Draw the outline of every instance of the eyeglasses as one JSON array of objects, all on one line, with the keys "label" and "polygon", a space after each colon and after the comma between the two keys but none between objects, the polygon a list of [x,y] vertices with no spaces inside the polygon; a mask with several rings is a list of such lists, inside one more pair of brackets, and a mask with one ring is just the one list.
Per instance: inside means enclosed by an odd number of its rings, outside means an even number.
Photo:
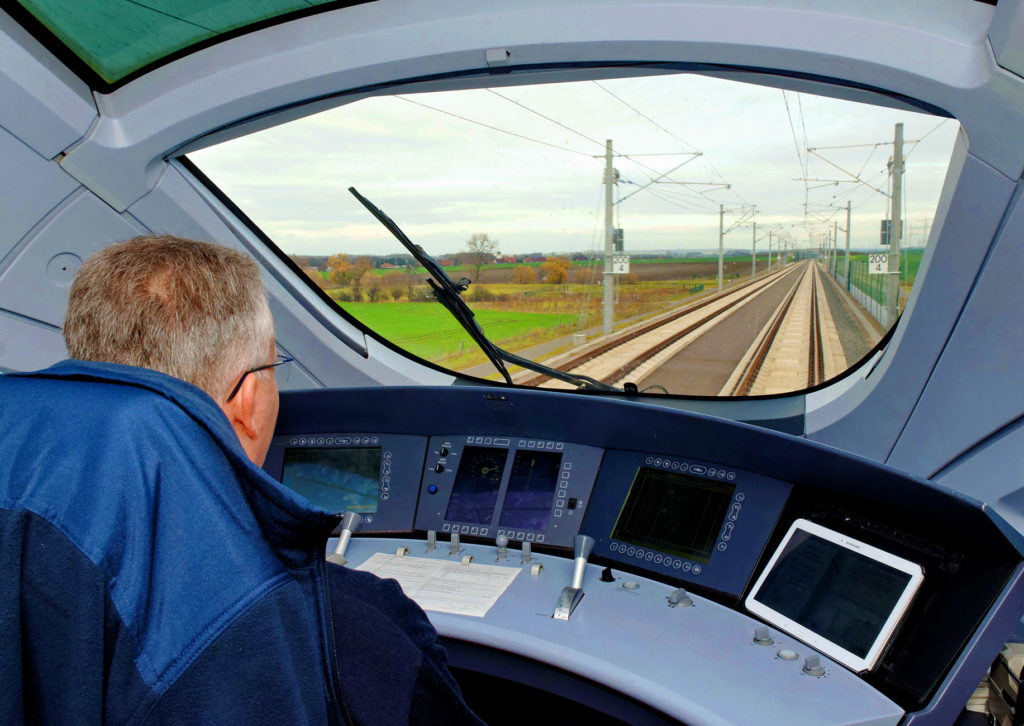
[{"label": "eyeglasses", "polygon": [[263,365],[250,369],[244,372],[226,399],[226,403],[230,402],[238,392],[247,375],[263,370],[274,368],[293,361],[294,358],[278,354],[276,362]]}]

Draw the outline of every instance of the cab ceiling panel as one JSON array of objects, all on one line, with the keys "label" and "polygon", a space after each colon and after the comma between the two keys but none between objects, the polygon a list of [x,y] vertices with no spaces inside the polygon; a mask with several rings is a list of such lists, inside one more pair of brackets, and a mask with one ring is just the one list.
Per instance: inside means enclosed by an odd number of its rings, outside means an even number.
[{"label": "cab ceiling panel", "polygon": [[[937,2],[923,18],[919,6],[880,8],[866,2],[843,8],[862,16],[836,14],[827,3],[810,3],[822,12],[809,12],[808,3],[762,7],[729,4],[592,2],[584,6],[529,0],[498,12],[461,0],[445,3],[380,1],[305,17],[227,40],[157,68],[97,100],[104,116],[62,162],[65,168],[121,211],[155,184],[160,160],[193,140],[236,123],[316,99],[398,81],[449,74],[502,74],[552,64],[650,63],[713,64],[742,69],[768,69],[784,76],[842,78],[847,85],[880,89],[942,109],[962,119],[972,139],[972,151],[1014,177],[1024,168],[1024,147],[1006,142],[1024,135],[1024,124],[1005,94],[1017,78],[995,64],[986,36],[993,9],[980,3]],[[494,48],[508,49],[510,66],[488,69],[485,52]]]},{"label": "cab ceiling panel", "polygon": [[0,308],[49,325],[61,326],[64,316],[68,293],[74,274],[84,259],[108,245],[145,232],[141,227],[113,211],[94,196],[83,190],[74,194],[37,229],[27,244],[20,248],[12,263],[0,275]]},{"label": "cab ceiling panel", "polygon": [[98,113],[87,86],[53,56],[47,52],[18,24],[0,9],[0,55],[4,60],[0,73],[0,97],[5,100],[0,106],[0,125],[48,160],[54,157],[83,136]]},{"label": "cab ceiling panel", "polygon": [[77,182],[5,130],[0,129],[0,156],[6,169],[18,169],[16,174],[0,174],[0,272],[9,262],[8,256],[20,240],[44,217],[79,186]]}]

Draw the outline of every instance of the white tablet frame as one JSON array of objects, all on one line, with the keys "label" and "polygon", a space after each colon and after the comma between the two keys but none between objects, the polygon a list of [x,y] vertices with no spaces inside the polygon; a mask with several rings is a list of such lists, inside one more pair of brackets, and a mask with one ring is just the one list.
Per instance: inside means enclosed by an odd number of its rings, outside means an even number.
[{"label": "white tablet frame", "polygon": [[[859,673],[872,670],[876,665],[897,627],[907,611],[924,578],[923,570],[920,565],[804,519],[797,519],[793,523],[766,566],[745,601],[746,609],[852,670]],[[757,600],[760,589],[793,536],[799,530],[826,540],[909,575],[910,579],[904,589],[865,656],[861,657],[833,642]]]}]

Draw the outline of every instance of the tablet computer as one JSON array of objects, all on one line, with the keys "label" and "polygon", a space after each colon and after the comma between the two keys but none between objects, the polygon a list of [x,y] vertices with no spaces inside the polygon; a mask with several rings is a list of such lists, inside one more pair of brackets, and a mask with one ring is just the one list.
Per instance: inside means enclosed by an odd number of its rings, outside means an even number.
[{"label": "tablet computer", "polygon": [[925,578],[920,565],[807,520],[798,519],[792,525],[755,584],[745,602],[749,611],[856,672],[868,671],[874,668]]}]

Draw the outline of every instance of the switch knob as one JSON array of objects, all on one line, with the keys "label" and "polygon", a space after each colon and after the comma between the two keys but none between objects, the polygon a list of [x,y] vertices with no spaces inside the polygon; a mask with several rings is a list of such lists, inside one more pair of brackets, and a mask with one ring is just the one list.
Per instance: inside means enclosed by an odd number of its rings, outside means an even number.
[{"label": "switch knob", "polygon": [[821,663],[820,655],[811,655],[806,658],[802,668],[803,673],[815,677],[821,677],[825,675],[826,671],[824,667]]},{"label": "switch knob", "polygon": [[686,591],[682,588],[676,588],[668,597],[668,602],[671,607],[692,607],[694,604],[692,599]]},{"label": "switch knob", "polygon": [[445,469],[445,465],[439,462],[435,464],[433,468],[436,473],[443,473]]},{"label": "switch knob", "polygon": [[449,449],[447,447],[443,446],[442,446],[439,451],[440,456],[444,457],[445,456],[449,453]]},{"label": "switch knob", "polygon": [[774,644],[774,640],[767,626],[759,626],[754,630],[753,642],[758,645],[765,646],[770,646]]}]

